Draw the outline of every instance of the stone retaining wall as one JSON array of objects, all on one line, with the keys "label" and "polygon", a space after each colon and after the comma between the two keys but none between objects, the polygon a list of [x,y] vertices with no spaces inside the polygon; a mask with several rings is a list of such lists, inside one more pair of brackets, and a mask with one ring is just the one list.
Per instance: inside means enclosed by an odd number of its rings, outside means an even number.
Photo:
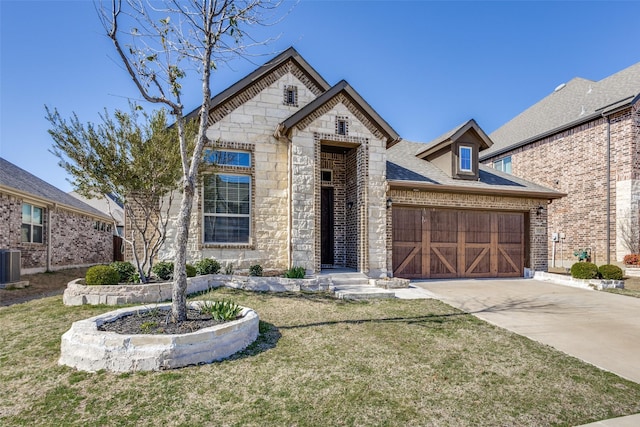
[{"label": "stone retaining wall", "polygon": [[613,288],[624,288],[624,280],[611,280],[593,279],[589,280],[581,279],[577,279],[569,276],[538,271],[536,271],[534,277],[535,280],[547,281],[558,284],[592,290],[599,290]]},{"label": "stone retaining wall", "polygon": [[[63,303],[68,306],[81,305],[97,305],[101,304],[112,305],[143,303],[157,303],[170,300],[172,296],[172,282],[144,284],[128,284],[116,285],[88,286],[81,283],[83,279],[76,279],[68,284],[63,296]],[[215,275],[203,275],[187,279],[187,294],[197,293],[224,286],[232,288],[256,291],[267,291],[276,292],[329,290],[329,282],[324,278],[298,279],[290,279],[279,277],[266,277]]]},{"label": "stone retaining wall", "polygon": [[[94,372],[102,369],[113,372],[127,372],[171,369],[211,362],[226,358],[247,347],[257,338],[259,330],[259,318],[256,312],[249,308],[243,308],[240,319],[185,334],[166,335],[134,334],[130,335],[98,330],[98,326],[125,316],[148,310],[148,307],[138,306],[113,311],[73,323],[70,329],[62,335],[60,365],[66,365],[84,371]],[[165,310],[170,310],[170,304],[164,304],[156,307]],[[200,301],[188,304],[193,308],[198,308]]]}]

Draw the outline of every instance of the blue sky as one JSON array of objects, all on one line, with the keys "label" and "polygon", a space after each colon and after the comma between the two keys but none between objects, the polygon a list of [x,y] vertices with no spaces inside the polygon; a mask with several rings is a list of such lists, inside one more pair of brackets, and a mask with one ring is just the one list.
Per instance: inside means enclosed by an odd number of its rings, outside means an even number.
[{"label": "blue sky", "polygon": [[[218,93],[291,45],[332,85],[345,78],[404,139],[427,142],[473,117],[488,134],[553,91],[556,86],[575,77],[599,80],[640,61],[637,26],[640,9],[639,1],[539,1],[444,2],[422,1],[301,1],[278,25],[257,29],[256,38],[280,36],[276,42],[256,50],[253,58],[237,60],[215,72],[212,82],[213,94]],[[120,64],[101,26],[92,1],[0,1],[0,156],[67,192],[72,189],[55,157],[47,151],[52,145],[43,105],[57,108],[65,118],[76,112],[82,121],[99,122],[98,114],[105,109],[127,109],[127,98],[140,98]],[[200,96],[197,80],[185,83],[184,103],[188,109],[196,108]],[[282,8],[283,15],[294,3],[286,3]]]}]

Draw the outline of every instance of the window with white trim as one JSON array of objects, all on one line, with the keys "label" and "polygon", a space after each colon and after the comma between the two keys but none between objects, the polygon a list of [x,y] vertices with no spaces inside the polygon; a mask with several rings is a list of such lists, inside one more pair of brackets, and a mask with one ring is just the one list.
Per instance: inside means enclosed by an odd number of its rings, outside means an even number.
[{"label": "window with white trim", "polygon": [[204,152],[204,161],[209,164],[217,166],[226,166],[245,167],[247,168],[251,167],[251,153],[242,151],[216,150],[206,149]]},{"label": "window with white trim", "polygon": [[220,243],[224,244],[233,243],[250,243],[251,205],[251,176],[238,174],[218,173],[204,176],[203,184],[204,243]]},{"label": "window with white trim", "polygon": [[459,165],[460,171],[467,172],[473,172],[472,165],[472,147],[464,146],[459,146]]},{"label": "window with white trim", "polygon": [[27,203],[23,203],[22,208],[21,242],[26,243],[43,243],[43,208],[37,207]]},{"label": "window with white trim", "polygon": [[494,169],[499,170],[503,172],[511,174],[512,172],[512,165],[511,156],[508,156],[493,162],[493,165]]}]

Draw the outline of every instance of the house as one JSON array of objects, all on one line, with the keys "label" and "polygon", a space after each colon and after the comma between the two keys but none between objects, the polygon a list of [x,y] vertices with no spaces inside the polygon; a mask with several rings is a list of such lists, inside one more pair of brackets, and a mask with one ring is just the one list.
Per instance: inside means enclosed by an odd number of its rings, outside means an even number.
[{"label": "house", "polygon": [[622,261],[624,255],[638,250],[630,240],[637,240],[639,235],[640,165],[640,62],[599,81],[577,78],[559,86],[550,94],[505,124],[490,135],[495,145],[481,154],[481,162],[520,177],[531,180],[568,195],[549,206],[549,263],[553,266],[569,266],[579,259],[573,254],[579,250],[588,252],[592,261],[601,264]]},{"label": "house", "polygon": [[19,250],[21,259],[21,273],[25,274],[112,262],[113,252],[112,219],[106,215],[4,159],[0,157],[0,249]]},{"label": "house", "polygon": [[[546,270],[546,214],[548,202],[563,194],[478,164],[479,154],[494,144],[473,119],[429,144],[403,141],[395,130],[344,80],[332,86],[291,47],[212,99],[207,136],[210,142],[204,153],[201,184],[194,203],[187,254],[192,262],[208,256],[242,269],[258,263],[265,268],[284,269],[294,266],[304,267],[308,273],[339,267],[354,269],[374,278],[396,275],[403,277],[477,277],[522,276],[526,269]],[[160,258],[173,259],[175,227],[170,227]],[[178,206],[174,206],[172,222],[177,218]]]},{"label": "house", "polygon": [[103,195],[90,198],[85,197],[74,191],[67,193],[106,215],[112,218],[112,222],[116,225],[113,230],[113,234],[119,236],[123,236],[124,230],[124,217],[125,219],[124,208],[115,199],[112,195]]}]

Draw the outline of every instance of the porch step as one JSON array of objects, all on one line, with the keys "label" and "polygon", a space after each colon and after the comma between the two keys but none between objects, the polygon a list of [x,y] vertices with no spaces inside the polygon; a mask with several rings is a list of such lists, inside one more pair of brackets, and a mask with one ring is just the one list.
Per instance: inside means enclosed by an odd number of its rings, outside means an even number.
[{"label": "porch step", "polygon": [[395,292],[369,285],[339,285],[334,287],[333,291],[335,296],[340,299],[361,300],[391,298],[395,298]]}]

